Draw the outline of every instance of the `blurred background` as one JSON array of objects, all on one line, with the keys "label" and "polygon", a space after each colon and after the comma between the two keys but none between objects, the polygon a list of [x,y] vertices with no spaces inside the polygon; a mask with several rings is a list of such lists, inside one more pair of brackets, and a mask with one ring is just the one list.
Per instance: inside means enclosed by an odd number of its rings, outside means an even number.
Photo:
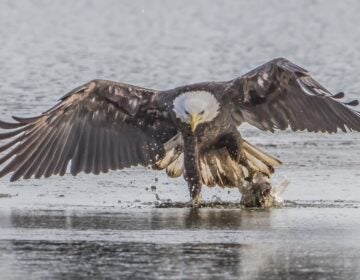
[{"label": "blurred background", "polygon": [[[64,93],[77,85],[94,78],[111,79],[152,88],[166,89],[187,83],[211,80],[222,80],[231,79],[275,57],[285,57],[311,70],[315,77],[330,89],[336,91],[342,90],[354,95],[359,92],[359,68],[360,20],[358,16],[360,2],[353,0],[344,2],[320,0],[298,1],[257,0],[253,1],[221,1],[191,0],[175,1],[166,0],[78,1],[11,1],[1,0],[0,21],[1,51],[1,95],[17,96],[18,103],[30,107],[35,111],[45,109]],[[7,106],[9,110],[21,109],[13,105]]]}]

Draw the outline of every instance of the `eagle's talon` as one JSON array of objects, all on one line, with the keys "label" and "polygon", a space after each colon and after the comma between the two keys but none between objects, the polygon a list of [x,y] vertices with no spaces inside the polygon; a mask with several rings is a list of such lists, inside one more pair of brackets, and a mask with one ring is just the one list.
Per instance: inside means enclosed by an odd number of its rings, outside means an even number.
[{"label": "eagle's talon", "polygon": [[192,199],[192,207],[197,208],[199,208],[201,205],[202,200],[201,202],[201,197],[202,196],[198,195],[193,198]]}]

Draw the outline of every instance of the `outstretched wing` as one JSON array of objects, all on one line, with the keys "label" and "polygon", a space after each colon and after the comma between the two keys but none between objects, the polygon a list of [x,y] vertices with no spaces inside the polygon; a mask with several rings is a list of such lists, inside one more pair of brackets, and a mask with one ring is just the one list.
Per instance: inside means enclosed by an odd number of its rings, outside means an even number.
[{"label": "outstretched wing", "polygon": [[22,118],[14,117],[17,123],[0,122],[0,128],[12,130],[7,133],[0,134],[0,140],[8,140],[6,144],[0,147],[0,152],[6,152],[0,159],[0,165],[6,164],[0,172],[0,177],[12,172],[14,172],[11,178],[12,182],[22,177],[26,179],[33,177],[38,178],[43,176],[48,177],[54,174],[64,175],[71,160],[71,172],[74,176],[80,172],[97,174],[140,164],[146,166],[153,163],[164,155],[163,144],[177,133],[175,128],[165,109],[157,103],[159,92],[113,82],[100,80],[94,80],[72,91],[63,97],[58,104],[48,111],[39,116],[31,118]]},{"label": "outstretched wing", "polygon": [[311,132],[337,132],[339,128],[343,131],[351,130],[360,131],[360,113],[349,107],[358,105],[358,101],[354,101],[347,103],[341,103],[338,100],[344,97],[343,92],[333,95],[310,76],[308,71],[283,58],[279,58],[271,61],[257,68],[241,77],[229,82],[225,94],[230,98],[232,115],[239,126],[243,122],[247,122],[263,130],[275,131],[273,129],[279,129],[283,130],[289,127],[294,131],[301,130],[307,130]]}]

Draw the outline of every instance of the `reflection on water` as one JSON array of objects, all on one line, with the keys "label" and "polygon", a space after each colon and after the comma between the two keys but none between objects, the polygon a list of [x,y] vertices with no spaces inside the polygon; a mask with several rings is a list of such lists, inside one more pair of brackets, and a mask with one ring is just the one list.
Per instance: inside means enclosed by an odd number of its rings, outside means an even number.
[{"label": "reflection on water", "polygon": [[[0,247],[11,248],[11,253],[16,262],[12,263],[12,270],[16,273],[6,279],[16,278],[20,279],[26,275],[41,277],[52,279],[89,277],[114,279],[118,278],[145,279],[213,279],[217,278],[228,279],[347,279],[356,279],[359,274],[357,253],[355,250],[343,249],[336,252],[323,249],[315,248],[310,256],[305,256],[305,250],[301,248],[275,248],[271,246],[267,246],[232,244],[179,244],[175,245],[144,243],[64,242],[43,242],[16,241],[12,242],[1,242]],[[5,255],[10,253],[5,251]],[[344,254],[348,258],[343,258]]]},{"label": "reflection on water", "polygon": [[27,213],[15,210],[11,212],[10,219],[11,227],[18,228],[43,229],[58,229],[87,230],[155,230],[161,228],[165,228],[171,230],[184,230],[188,229],[207,230],[234,230],[239,229],[246,230],[255,227],[258,229],[267,229],[271,227],[271,211],[230,209],[223,210],[211,209],[188,209],[175,209],[147,210],[143,212],[136,212],[136,222],[134,222],[134,211],[115,213],[112,212],[92,215],[85,213],[81,216],[81,212],[68,213],[64,211],[59,212],[35,211],[30,211]]},{"label": "reflection on water", "polygon": [[[247,211],[236,209],[159,209],[143,211],[92,213],[73,211],[21,211],[15,210],[0,216],[1,232],[6,234],[0,238],[0,273],[8,279],[22,279],[29,274],[34,279],[74,279],[90,277],[94,278],[123,279],[216,279],[296,279],[355,279],[360,275],[359,236],[358,213],[357,209],[339,209],[341,218],[333,217],[332,209],[313,208],[308,210],[288,209],[269,211]],[[332,242],[334,235],[343,237],[337,242]]]}]

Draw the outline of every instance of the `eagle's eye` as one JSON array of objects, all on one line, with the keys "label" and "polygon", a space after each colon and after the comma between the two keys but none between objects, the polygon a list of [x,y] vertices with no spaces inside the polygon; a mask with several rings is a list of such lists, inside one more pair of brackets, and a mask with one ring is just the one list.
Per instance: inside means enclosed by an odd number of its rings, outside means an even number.
[{"label": "eagle's eye", "polygon": [[204,110],[199,113],[201,115],[203,115],[204,114]]},{"label": "eagle's eye", "polygon": [[185,111],[185,114],[188,115],[189,115],[189,113],[186,109]]}]

